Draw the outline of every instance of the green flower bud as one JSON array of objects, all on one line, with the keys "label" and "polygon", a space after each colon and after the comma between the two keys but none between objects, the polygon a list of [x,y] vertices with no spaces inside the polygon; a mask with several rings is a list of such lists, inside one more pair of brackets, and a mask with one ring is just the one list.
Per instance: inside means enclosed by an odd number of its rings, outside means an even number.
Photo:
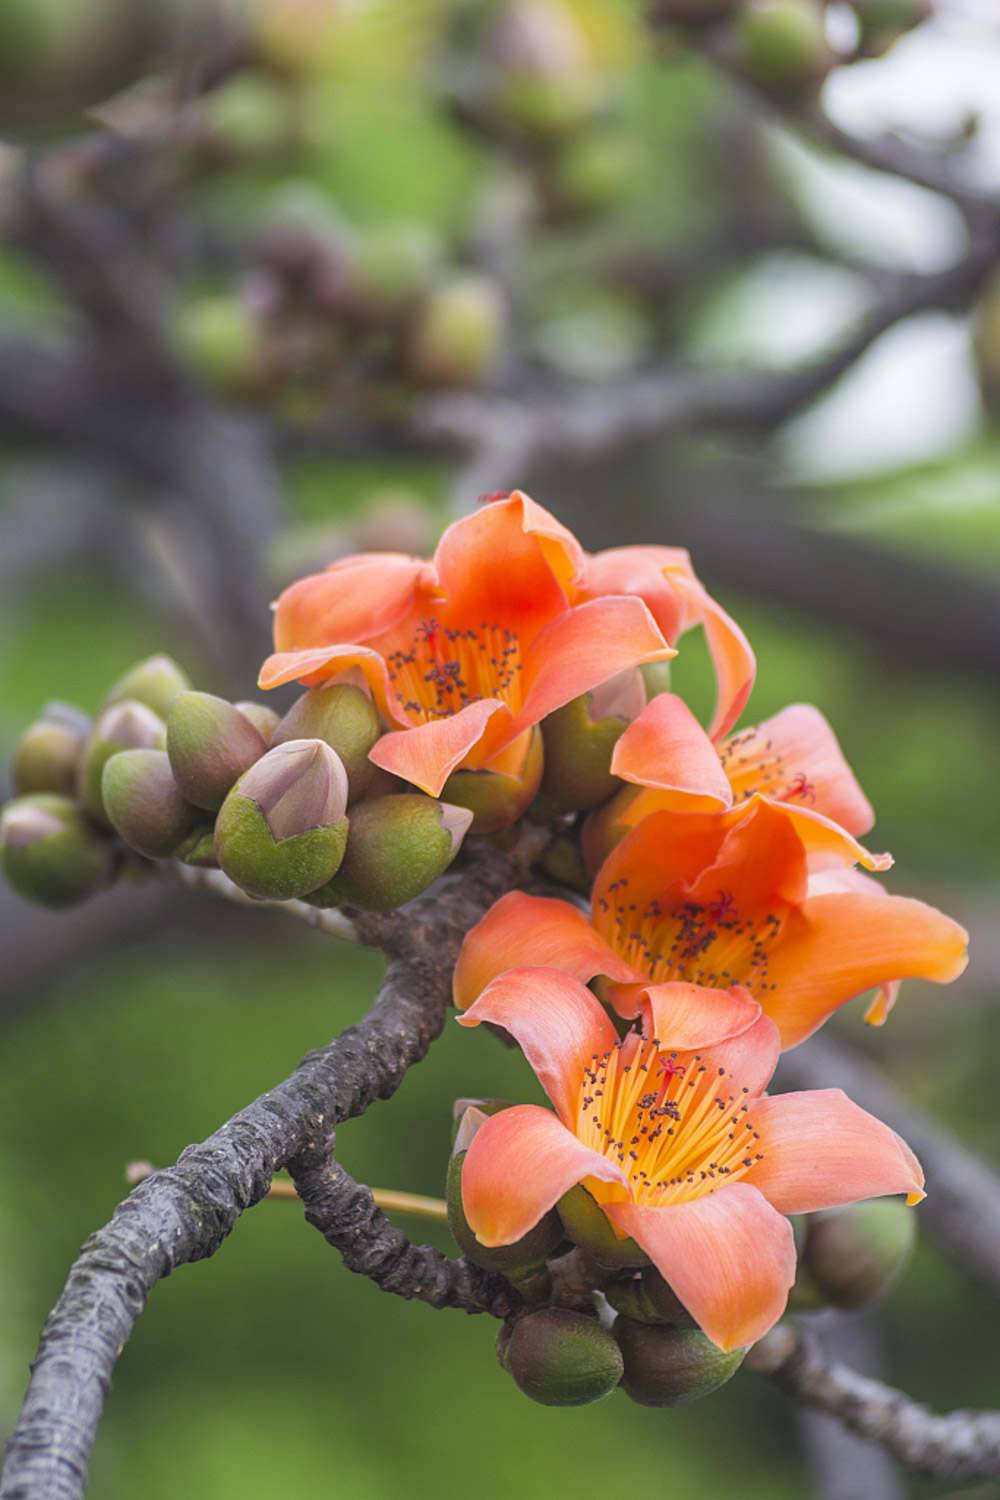
[{"label": "green flower bud", "polygon": [[590,809],[607,802],[623,783],[609,771],[615,745],[631,720],[641,712],[645,701],[642,680],[635,671],[622,674],[611,682],[575,699],[550,715],[543,721],[544,761],[542,789],[564,810]]},{"label": "green flower bud", "polygon": [[540,863],[545,872],[554,880],[584,894],[590,894],[591,880],[584,863],[578,839],[569,835],[554,837],[545,848]]},{"label": "green flower bud", "polygon": [[366,910],[389,911],[398,908],[424,891],[452,862],[472,821],[472,814],[464,808],[451,806],[415,792],[387,796],[354,805],[344,859],[332,881],[312,896],[313,905],[326,906],[352,905]]},{"label": "green flower bud", "polygon": [[870,1200],[810,1216],[802,1264],[824,1302],[843,1308],[858,1308],[876,1301],[883,1296],[908,1262],[913,1252],[917,1231],[916,1217],[899,1197]]},{"label": "green flower bud", "polygon": [[588,1253],[600,1265],[606,1267],[640,1267],[648,1264],[648,1256],[632,1238],[619,1238],[609,1220],[599,1205],[583,1185],[579,1184],[563,1196],[557,1204],[557,1210],[568,1238]]},{"label": "green flower bud", "polygon": [[639,162],[636,141],[627,133],[596,130],[566,145],[555,167],[554,186],[558,208],[567,214],[578,215],[596,214],[608,209],[624,198],[635,183]]},{"label": "green flower bud", "polygon": [[746,74],[761,87],[779,94],[793,94],[816,86],[831,66],[832,56],[825,36],[824,11],[818,0],[748,0],[738,17],[737,30],[740,61]]},{"label": "green flower bud", "polygon": [[160,750],[136,749],[121,752],[111,757],[104,766],[102,778],[102,797],[104,808],[113,827],[131,847],[150,858],[167,858],[174,854],[180,844],[189,838],[199,819],[199,814],[182,796],[174,780],[167,754]]},{"label": "green flower bud", "polygon": [[614,1331],[623,1359],[622,1387],[633,1401],[645,1406],[664,1407],[682,1405],[709,1395],[727,1382],[735,1373],[744,1358],[745,1350],[722,1351],[699,1328],[656,1327],[624,1316],[615,1321]]},{"label": "green flower bud", "polygon": [[111,882],[113,871],[113,853],[107,841],[86,821],[77,805],[68,797],[51,793],[37,793],[8,802],[0,815],[0,864],[10,885],[27,900],[55,909],[76,905]]},{"label": "green flower bud", "polygon": [[197,825],[187,838],[182,841],[173,852],[173,857],[186,865],[199,868],[219,868],[215,850],[215,827],[213,822],[204,822]]},{"label": "green flower bud", "polygon": [[249,700],[236,701],[234,706],[259,732],[266,745],[270,745],[273,741],[274,733],[280,721],[280,717],[270,706]]},{"label": "green flower bud", "polygon": [[[493,1098],[463,1098],[454,1100],[452,1114],[452,1152],[466,1149],[476,1129],[482,1121],[479,1117],[486,1118],[512,1106],[512,1101]],[[463,1145],[456,1144],[463,1129],[464,1123]],[[468,1114],[470,1122],[465,1122]]]},{"label": "green flower bud", "polygon": [[543,743],[540,729],[536,725],[530,732],[523,760],[515,772],[486,769],[461,769],[451,773],[441,793],[447,802],[469,809],[473,814],[472,832],[478,834],[498,832],[508,827],[522,815],[538,793],[543,767]]},{"label": "green flower bud", "polygon": [[514,1279],[520,1279],[543,1267],[548,1257],[563,1240],[562,1227],[557,1215],[550,1211],[521,1239],[512,1244],[496,1247],[486,1247],[478,1241],[466,1219],[461,1192],[461,1177],[467,1149],[476,1131],[487,1119],[486,1113],[470,1108],[463,1117],[456,1139],[454,1153],[449,1161],[446,1191],[449,1229],[462,1252],[471,1261],[487,1269],[499,1271]]},{"label": "green flower bud", "polygon": [[15,792],[21,795],[37,792],[55,792],[71,795],[75,792],[80,758],[91,728],[86,716],[66,705],[53,703],[46,706],[41,717],[22,734],[15,746],[11,764],[11,780]]},{"label": "green flower bud", "polygon": [[232,703],[204,692],[184,691],[177,695],[168,710],[166,747],[175,779],[184,797],[196,806],[211,811],[217,810],[238,778],[265,754],[266,744],[258,730]]},{"label": "green flower bud", "polygon": [[495,100],[503,121],[528,136],[545,141],[564,136],[584,125],[604,106],[608,95],[607,81],[593,61],[588,41],[572,9],[561,0],[513,0],[503,10],[494,34],[492,52],[497,68]]},{"label": "green flower bud", "polygon": [[595,875],[604,860],[630,829],[623,816],[628,807],[641,793],[641,788],[626,784],[607,802],[589,814],[582,825],[580,846],[585,867],[591,876]]},{"label": "green flower bud", "polygon": [[253,389],[261,374],[262,356],[260,331],[253,313],[238,297],[228,293],[217,293],[198,297],[178,308],[175,325],[175,337],[181,350],[201,377],[210,385],[237,396]]},{"label": "green flower bud", "polygon": [[518,1318],[508,1330],[501,1330],[497,1346],[498,1358],[523,1393],[541,1404],[551,1406],[578,1406],[590,1404],[611,1394],[621,1381],[623,1370],[622,1354],[613,1335],[594,1317],[564,1308],[550,1307],[530,1312]]},{"label": "green flower bud", "polygon": [[429,226],[417,222],[379,226],[364,233],[358,246],[356,276],[360,290],[375,310],[385,315],[392,315],[404,310],[430,286],[441,261],[441,243]]},{"label": "green flower bud", "polygon": [[347,778],[339,758],[322,740],[291,740],[272,748],[242,776],[227,796],[216,821],[215,848],[220,868],[243,890],[262,899],[283,900],[299,898],[326,884],[341,864],[347,840]]},{"label": "green flower bud", "polygon": [[458,387],[476,384],[487,375],[498,355],[504,332],[505,310],[500,290],[490,278],[478,275],[464,275],[437,287],[427,298],[417,313],[411,331],[407,354],[408,372],[417,383],[440,387]]},{"label": "green flower bud", "polygon": [[177,694],[190,688],[190,681],[181,667],[168,655],[156,654],[141,661],[128,670],[114,685],[104,700],[104,707],[128,699],[145,704],[163,719]]},{"label": "green flower bud", "polygon": [[607,1300],[615,1310],[636,1321],[654,1325],[664,1325],[686,1328],[697,1327],[696,1323],[656,1268],[649,1265],[638,1275],[608,1284],[604,1289]]},{"label": "green flower bud", "polygon": [[78,768],[77,792],[80,802],[89,815],[106,828],[111,826],[102,798],[102,781],[104,766],[112,756],[124,750],[139,748],[163,748],[165,728],[163,721],[153,710],[137,700],[124,699],[105,708],[98,717]]},{"label": "green flower bud", "polygon": [[377,709],[367,694],[354,684],[334,682],[307,691],[298,698],[274,730],[272,742],[277,745],[290,739],[315,738],[323,740],[338,754],[347,774],[352,802],[363,796],[369,785],[373,769],[368,754],[382,733]]}]

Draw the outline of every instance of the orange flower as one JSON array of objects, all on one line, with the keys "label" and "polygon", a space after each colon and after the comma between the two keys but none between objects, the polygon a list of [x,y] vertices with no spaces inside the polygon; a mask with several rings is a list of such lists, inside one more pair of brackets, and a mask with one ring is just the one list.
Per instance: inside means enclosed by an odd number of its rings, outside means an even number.
[{"label": "orange flower", "polygon": [[260,687],[271,688],[296,679],[310,686],[357,668],[363,673],[391,729],[370,753],[374,763],[437,796],[456,768],[489,769],[517,778],[529,760],[533,727],[552,711],[627,669],[674,656],[643,600],[620,593],[583,601],[584,553],[571,533],[532,500],[517,491],[447,528],[431,561],[390,554],[364,554],[335,563],[326,572],[304,578],[285,591],[278,600],[274,631],[276,651],[261,668]]},{"label": "orange flower", "polygon": [[815,1031],[834,1010],[873,986],[890,986],[871,1019],[884,1020],[900,977],[919,977],[947,983],[965,969],[967,935],[957,923],[923,902],[889,894],[850,868],[857,861],[878,870],[892,863],[888,856],[871,856],[848,833],[810,809],[771,801],[758,794],[736,808],[718,813],[655,812],[631,830],[606,859],[595,881],[590,919],[568,902],[516,892],[502,898],[465,938],[454,975],[455,1004],[466,1009],[498,973],[527,963],[554,966],[585,982],[605,975],[603,994],[623,1018],[647,1013],[656,1032],[667,1035],[677,980],[718,988],[745,985],[777,1025],[783,1047],[793,1046]]},{"label": "orange flower", "polygon": [[675,983],[671,1027],[650,1040],[631,1030],[622,1041],[597,999],[578,980],[550,968],[522,968],[495,979],[460,1021],[469,1026],[492,1022],[516,1038],[556,1111],[533,1105],[510,1107],[484,1121],[470,1143],[462,1171],[463,1207],[470,1226],[483,1245],[498,1246],[518,1241],[571,1189],[581,1183],[600,1205],[617,1235],[637,1242],[708,1336],[725,1350],[758,1340],[782,1315],[795,1274],[794,1239],[786,1214],[810,1212],[876,1196],[904,1193],[912,1204],[923,1198],[923,1175],[916,1157],[894,1132],[835,1089],[763,1097],[780,1052],[777,1029],[743,988],[719,991]]}]

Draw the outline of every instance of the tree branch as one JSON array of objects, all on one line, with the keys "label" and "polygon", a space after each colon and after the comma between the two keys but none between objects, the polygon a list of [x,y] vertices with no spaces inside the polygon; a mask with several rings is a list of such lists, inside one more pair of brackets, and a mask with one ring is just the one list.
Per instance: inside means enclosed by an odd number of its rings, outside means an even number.
[{"label": "tree branch", "polygon": [[814,1336],[790,1324],[781,1324],[764,1337],[747,1356],[747,1366],[770,1377],[792,1398],[837,1418],[848,1429],[880,1445],[906,1467],[937,1479],[984,1479],[1000,1477],[1000,1412],[959,1411],[937,1416],[892,1387],[859,1374],[840,1363],[825,1359]]}]

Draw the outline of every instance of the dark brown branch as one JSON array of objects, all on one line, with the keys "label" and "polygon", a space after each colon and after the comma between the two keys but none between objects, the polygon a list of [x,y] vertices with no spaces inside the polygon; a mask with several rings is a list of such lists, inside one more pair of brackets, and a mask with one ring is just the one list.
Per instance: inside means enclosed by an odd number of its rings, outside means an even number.
[{"label": "dark brown branch", "polygon": [[939,1416],[911,1400],[901,1392],[824,1357],[814,1336],[789,1324],[781,1324],[756,1345],[747,1358],[747,1366],[771,1377],[791,1398],[835,1417],[851,1431],[880,1445],[907,1468],[938,1479],[988,1479],[1000,1476],[1000,1412],[958,1411]]},{"label": "dark brown branch", "polygon": [[362,1114],[375,1100],[389,1097],[441,1030],[450,996],[450,975],[461,935],[517,877],[513,862],[495,855],[481,858],[400,915],[356,917],[363,940],[384,947],[392,957],[377,1001],[367,1017],[322,1049],[309,1055],[290,1078],[240,1112],[207,1140],[186,1150],[173,1168],[150,1176],[120,1205],[110,1222],[88,1239],[44,1328],[21,1417],[10,1439],[0,1487],[1,1500],[78,1500],[84,1493],[89,1455],[114,1366],[154,1285],[178,1266],[214,1255],[243,1212],[264,1197],[274,1172],[330,1133],[339,1122]]}]

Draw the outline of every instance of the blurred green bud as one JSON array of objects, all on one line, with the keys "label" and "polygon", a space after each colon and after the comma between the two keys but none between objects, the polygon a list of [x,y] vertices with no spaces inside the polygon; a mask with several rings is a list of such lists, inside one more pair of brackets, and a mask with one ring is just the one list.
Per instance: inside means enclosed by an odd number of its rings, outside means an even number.
[{"label": "blurred green bud", "polygon": [[114,685],[107,695],[102,706],[108,706],[126,699],[141,702],[164,719],[170,705],[177,694],[190,688],[190,682],[185,672],[170,656],[161,653],[146,658],[129,669]]},{"label": "blurred green bud", "polygon": [[407,350],[407,367],[412,378],[419,383],[432,386],[453,387],[472,385],[486,377],[498,356],[504,332],[505,312],[502,296],[496,283],[486,276],[467,274],[443,283],[430,292],[414,317]]},{"label": "blurred green bud", "polygon": [[114,858],[108,842],[86,821],[77,805],[69,797],[51,793],[37,793],[10,801],[0,814],[0,865],[9,884],[25,899],[54,910],[78,904],[111,882]]},{"label": "blurred green bud", "polygon": [[239,700],[234,705],[237,709],[259,732],[266,745],[271,745],[275,731],[280,721],[280,716],[269,706],[255,701],[247,700]]},{"label": "blurred green bud", "polygon": [[279,149],[288,142],[290,119],[289,99],[286,91],[271,78],[259,72],[241,71],[205,96],[200,107],[207,145],[224,156],[257,156]]},{"label": "blurred green bud", "polygon": [[605,211],[621,200],[635,183],[639,164],[638,148],[634,138],[627,133],[596,130],[567,144],[554,166],[553,186],[559,208],[569,213],[589,215]]},{"label": "blurred green bud", "polygon": [[253,389],[261,375],[261,338],[257,321],[252,311],[239,296],[229,293],[204,294],[181,304],[176,311],[174,334],[179,348],[200,376],[210,385],[228,394],[241,395]]},{"label": "blurred green bud", "polygon": [[198,807],[211,811],[220,808],[227,794],[238,778],[262,757],[267,747],[258,729],[232,704],[211,694],[195,691],[184,691],[176,696],[169,709],[166,722],[166,747],[174,777],[185,799]]},{"label": "blurred green bud", "polygon": [[859,24],[863,41],[869,43],[874,40],[885,43],[876,49],[880,52],[886,50],[889,44],[901,34],[929,18],[933,11],[932,0],[853,0],[853,8]]},{"label": "blurred green bud", "polygon": [[90,721],[85,715],[67,705],[52,703],[45,706],[41,717],[22,734],[15,745],[11,763],[11,780],[15,792],[20,795],[38,792],[56,792],[70,794],[75,792],[80,758],[91,729]]},{"label": "blurred green bud", "polygon": [[251,0],[246,9],[248,41],[254,60],[282,75],[310,74],[325,70],[333,56],[342,26],[344,6],[337,0],[304,0]]},{"label": "blurred green bud", "polygon": [[467,1221],[462,1200],[461,1179],[467,1148],[479,1127],[486,1121],[487,1113],[470,1106],[459,1123],[454,1152],[449,1161],[446,1191],[449,1229],[462,1252],[471,1261],[487,1269],[499,1271],[518,1281],[544,1266],[548,1257],[563,1240],[562,1227],[557,1215],[550,1211],[523,1238],[512,1244],[496,1247],[486,1247],[478,1241]]},{"label": "blurred green bud", "polygon": [[498,1336],[498,1359],[522,1392],[532,1399],[546,1406],[578,1406],[590,1404],[610,1395],[622,1381],[623,1357],[614,1336],[594,1317],[565,1308],[549,1307],[524,1314]]},{"label": "blurred green bud", "polygon": [[884,1295],[911,1258],[917,1235],[916,1216],[900,1197],[869,1200],[810,1216],[802,1261],[823,1301],[841,1308],[858,1308],[876,1301]]},{"label": "blurred green bud", "polygon": [[136,749],[120,752],[105,762],[102,778],[102,800],[107,815],[112,825],[125,842],[142,854],[154,859],[170,857],[191,834],[198,823],[199,814],[182,796],[175,782],[166,752],[152,749]]},{"label": "blurred green bud", "polygon": [[622,784],[609,770],[615,745],[631,720],[640,713],[645,703],[642,679],[633,670],[573,700],[547,717],[543,722],[544,764],[542,788],[565,811],[591,809],[609,800]]},{"label": "blurred green bud", "polygon": [[656,1325],[665,1325],[684,1328],[692,1328],[698,1325],[654,1266],[647,1265],[640,1274],[625,1280],[612,1282],[604,1288],[606,1299],[615,1310],[636,1321]]},{"label": "blurred green bud", "polygon": [[271,743],[279,744],[291,739],[316,738],[323,740],[337,753],[347,773],[352,803],[364,794],[369,785],[373,768],[368,758],[369,753],[381,734],[379,715],[370,697],[360,688],[351,683],[333,682],[307,691],[296,700],[274,730]]},{"label": "blurred green bud", "polygon": [[781,94],[797,93],[817,86],[832,64],[833,57],[825,37],[824,9],[818,0],[747,0],[737,17],[737,39],[740,63],[747,76],[764,89]]},{"label": "blurred green bud", "polygon": [[474,816],[471,831],[476,834],[495,833],[510,826],[523,814],[538,792],[543,768],[543,743],[540,728],[536,726],[528,733],[526,746],[518,748],[516,757],[507,751],[493,763],[498,769],[465,769],[452,772],[442,791],[442,797],[448,802],[470,810]]},{"label": "blurred green bud", "polygon": [[225,799],[216,821],[215,848],[220,867],[240,888],[261,899],[284,900],[299,898],[326,884],[342,862],[347,839],[347,778],[340,760],[327,744],[317,739],[291,740],[273,747],[242,776]]},{"label": "blurred green bud", "polygon": [[524,134],[545,140],[561,137],[587,123],[605,104],[609,93],[606,79],[595,65],[586,36],[571,7],[562,0],[511,0],[502,9],[493,37],[492,56],[496,69],[494,104],[505,122]]},{"label": "blurred green bud", "polygon": [[614,1324],[614,1332],[623,1357],[622,1387],[632,1400],[644,1406],[667,1407],[682,1405],[709,1395],[727,1382],[737,1372],[746,1350],[723,1351],[698,1328],[657,1327],[625,1317],[619,1317]]},{"label": "blurred green bud", "polygon": [[126,749],[163,748],[165,728],[163,721],[153,710],[137,700],[124,699],[109,706],[99,714],[79,765],[77,791],[80,802],[90,816],[106,827],[112,826],[103,805],[102,782],[104,766],[112,756]]},{"label": "blurred green bud", "polygon": [[581,1183],[562,1196],[557,1205],[557,1211],[568,1238],[585,1251],[601,1266],[613,1268],[624,1267],[640,1267],[648,1264],[648,1256],[632,1238],[619,1238],[607,1217],[597,1202]]},{"label": "blurred green bud", "polygon": [[418,223],[377,226],[365,232],[356,248],[357,266],[355,274],[359,290],[376,312],[390,316],[404,310],[429,289],[441,263],[442,251],[440,240],[429,226]]},{"label": "blurred green bud", "polygon": [[451,806],[419,793],[395,794],[357,804],[352,808],[347,846],[343,861],[331,882],[313,895],[313,904],[324,906],[350,905],[373,911],[392,911],[422,893],[448,866],[454,858],[472,821],[472,814],[464,808]]}]

